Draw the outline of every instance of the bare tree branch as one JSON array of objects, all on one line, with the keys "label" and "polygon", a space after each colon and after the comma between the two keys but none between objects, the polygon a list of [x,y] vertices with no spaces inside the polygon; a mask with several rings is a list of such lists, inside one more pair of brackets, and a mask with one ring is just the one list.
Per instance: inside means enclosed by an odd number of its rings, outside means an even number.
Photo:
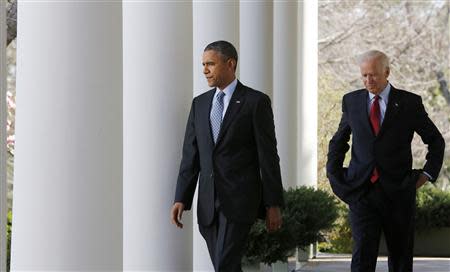
[{"label": "bare tree branch", "polygon": [[17,0],[8,0],[7,3],[6,7],[7,11],[7,46],[16,38],[17,34]]},{"label": "bare tree branch", "polygon": [[[448,117],[450,113],[450,34],[449,30],[450,22],[450,1],[438,1],[382,0],[378,1],[366,0],[341,0],[339,1],[320,1],[319,10],[319,97],[322,97],[320,110],[319,128],[320,134],[329,138],[338,120],[334,117],[339,115],[339,103],[342,96],[345,92],[363,87],[359,74],[359,68],[355,57],[368,50],[375,49],[385,52],[391,60],[391,69],[390,80],[396,86],[422,96],[424,104],[429,115],[439,128],[445,140],[450,141],[450,123]],[[426,152],[426,146],[420,143],[420,139],[416,139],[413,150],[416,166],[420,167]],[[440,177],[441,186],[450,189],[450,157],[446,156],[447,169]],[[326,140],[319,138],[319,165],[323,167],[323,163],[326,159]],[[319,180],[326,180],[326,172],[319,167]],[[326,114],[331,110],[333,114]]]},{"label": "bare tree branch", "polygon": [[341,42],[348,37],[354,33],[355,33],[354,29],[356,26],[358,22],[360,22],[362,18],[366,15],[366,11],[361,17],[354,20],[347,28],[340,32],[330,37],[323,38],[318,41],[319,46],[323,46],[321,47],[321,51],[330,46]]},{"label": "bare tree branch", "polygon": [[445,77],[444,73],[442,71],[438,71],[437,73],[436,71],[436,76],[439,83],[439,89],[442,94],[444,97],[448,105],[449,104],[450,106],[450,94],[448,84]]}]

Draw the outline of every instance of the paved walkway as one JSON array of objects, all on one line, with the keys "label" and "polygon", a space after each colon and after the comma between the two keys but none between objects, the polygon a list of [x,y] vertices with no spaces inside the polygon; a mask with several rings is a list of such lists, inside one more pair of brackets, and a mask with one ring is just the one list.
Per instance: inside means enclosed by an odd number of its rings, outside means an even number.
[{"label": "paved walkway", "polygon": [[[317,258],[310,261],[297,271],[298,272],[349,272],[351,259],[349,255],[326,255],[320,254]],[[450,258],[414,258],[414,272],[450,272]],[[388,272],[387,257],[381,257],[378,259],[376,272]]]}]

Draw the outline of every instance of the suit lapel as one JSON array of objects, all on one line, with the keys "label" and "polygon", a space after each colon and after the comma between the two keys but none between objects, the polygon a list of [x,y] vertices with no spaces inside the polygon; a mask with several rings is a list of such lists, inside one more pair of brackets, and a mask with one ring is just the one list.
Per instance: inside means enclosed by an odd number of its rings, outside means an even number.
[{"label": "suit lapel", "polygon": [[220,131],[218,137],[216,145],[217,146],[223,137],[224,134],[232,122],[233,120],[240,110],[242,105],[243,105],[243,96],[244,92],[245,92],[242,84],[238,80],[236,87],[235,91],[234,91],[224,116]]},{"label": "suit lapel", "polygon": [[397,114],[399,110],[399,94],[397,90],[391,85],[391,89],[387,106],[385,114],[384,119],[381,126],[380,131],[377,137],[380,137],[391,125]]},{"label": "suit lapel", "polygon": [[361,112],[364,113],[360,115],[362,119],[362,123],[365,129],[367,130],[375,137],[370,121],[369,115],[368,112],[368,90],[361,92],[358,98],[358,100],[356,104],[360,107],[359,108],[357,111],[357,112]]},{"label": "suit lapel", "polygon": [[212,131],[210,121],[210,113],[213,101],[214,95],[216,91],[216,89],[214,88],[208,92],[205,100],[205,104],[201,107],[202,111],[200,115],[202,119],[203,119],[201,123],[206,125],[206,131],[208,131],[208,137],[207,135],[208,140],[208,144],[211,146],[211,150],[214,146],[214,144],[212,135]]}]

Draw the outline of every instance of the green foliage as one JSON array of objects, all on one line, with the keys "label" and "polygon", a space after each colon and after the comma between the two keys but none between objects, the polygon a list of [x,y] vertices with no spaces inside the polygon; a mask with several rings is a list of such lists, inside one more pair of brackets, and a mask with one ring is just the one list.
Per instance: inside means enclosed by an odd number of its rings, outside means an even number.
[{"label": "green foliage", "polygon": [[339,208],[339,215],[335,223],[335,227],[325,234],[326,241],[319,243],[319,251],[323,252],[336,253],[351,253],[353,244],[352,236],[349,218],[348,210],[348,206],[344,203],[340,202],[338,206]]},{"label": "green foliage", "polygon": [[293,255],[295,248],[294,240],[290,236],[290,232],[286,229],[286,225],[283,226],[281,230],[271,234],[267,233],[265,225],[262,220],[258,220],[252,227],[250,231],[246,246],[246,252],[244,258],[245,263],[255,263],[263,262],[267,264],[273,263],[279,260],[285,261],[288,257]]},{"label": "green foliage", "polygon": [[[318,137],[318,159],[317,163],[318,179],[318,187],[321,189],[331,193],[332,191],[326,176],[326,167],[328,147],[329,142],[336,131],[342,114],[342,98],[345,93],[352,89],[349,85],[341,82],[336,82],[335,75],[325,74],[327,73],[320,73],[318,80],[318,102],[319,100],[318,115]],[[348,151],[345,162],[347,164],[349,160],[351,151]]]},{"label": "green foliage", "polygon": [[431,185],[420,188],[417,195],[416,204],[416,230],[419,231],[427,229],[434,228],[450,227],[450,192],[440,190]]},{"label": "green foliage", "polygon": [[273,233],[267,233],[264,221],[258,220],[251,229],[247,243],[245,257],[247,262],[261,262],[269,264],[279,261],[285,261],[288,257],[293,255],[297,247],[303,248],[321,239],[322,235],[321,231],[326,230],[331,228],[338,215],[336,199],[326,192],[307,187],[301,187],[294,189],[290,189],[284,193],[286,207],[282,212],[283,226],[280,230]]},{"label": "green foliage", "polygon": [[7,260],[6,267],[7,265],[6,271],[10,271],[10,255],[11,241],[11,237],[12,219],[12,213],[10,210],[7,215],[7,257],[6,255]]}]

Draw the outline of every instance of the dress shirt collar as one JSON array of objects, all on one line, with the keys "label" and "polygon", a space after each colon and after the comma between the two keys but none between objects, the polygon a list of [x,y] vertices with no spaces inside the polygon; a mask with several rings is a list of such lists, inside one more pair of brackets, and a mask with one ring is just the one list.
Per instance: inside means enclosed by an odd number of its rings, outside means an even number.
[{"label": "dress shirt collar", "polygon": [[225,95],[224,99],[227,99],[229,101],[234,92],[237,85],[237,78],[235,78],[229,85],[222,90],[220,90],[217,86],[216,88],[215,97],[221,91],[222,91],[226,94]]},{"label": "dress shirt collar", "polygon": [[[391,90],[391,86],[389,82],[388,82],[386,86],[383,91],[379,94],[380,97],[387,105],[389,96]],[[375,95],[370,92],[369,93],[369,100],[372,101],[374,99]]]}]

